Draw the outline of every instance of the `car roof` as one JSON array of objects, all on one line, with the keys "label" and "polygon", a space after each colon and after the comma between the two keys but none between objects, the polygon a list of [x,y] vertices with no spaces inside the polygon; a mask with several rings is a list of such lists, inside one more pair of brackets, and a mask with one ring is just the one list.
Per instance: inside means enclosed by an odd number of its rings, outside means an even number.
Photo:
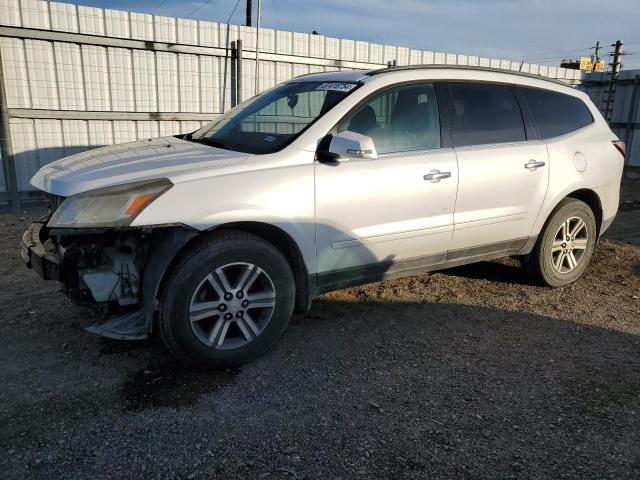
[{"label": "car roof", "polygon": [[[475,71],[479,73],[491,73],[495,74],[508,75],[510,82],[528,84],[527,79],[533,79],[546,82],[553,85],[571,88],[569,84],[565,82],[536,74],[496,68],[475,66],[461,66],[434,64],[420,65],[400,66],[369,70],[345,71],[331,71],[319,73],[311,73],[296,77],[291,81],[318,81],[351,82],[366,81],[375,77],[401,72],[408,72],[429,71],[434,74],[436,71],[443,72],[451,72],[451,79],[455,79],[457,76],[455,72],[459,72],[461,78],[468,80],[469,74]],[[487,81],[488,77],[482,74],[478,76],[478,81]]]}]

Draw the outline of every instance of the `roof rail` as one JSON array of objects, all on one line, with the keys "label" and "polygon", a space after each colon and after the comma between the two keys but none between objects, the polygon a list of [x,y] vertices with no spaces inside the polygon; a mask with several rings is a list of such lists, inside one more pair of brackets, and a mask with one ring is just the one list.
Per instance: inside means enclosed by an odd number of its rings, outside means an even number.
[{"label": "roof rail", "polygon": [[445,68],[449,69],[481,71],[510,74],[547,81],[565,86],[569,86],[567,82],[545,76],[512,70],[497,68],[477,66],[463,65],[437,64],[424,64],[422,65],[392,66],[369,71],[366,75],[371,76],[400,71],[411,70],[434,69],[441,69]]},{"label": "roof rail", "polygon": [[318,72],[311,72],[302,74],[292,77],[292,79],[315,75],[327,73],[336,73],[341,71],[337,69],[335,70],[330,70]]}]

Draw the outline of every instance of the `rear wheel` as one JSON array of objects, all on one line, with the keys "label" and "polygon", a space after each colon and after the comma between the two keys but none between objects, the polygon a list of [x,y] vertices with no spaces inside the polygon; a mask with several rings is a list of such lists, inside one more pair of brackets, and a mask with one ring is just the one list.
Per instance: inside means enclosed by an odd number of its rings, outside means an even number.
[{"label": "rear wheel", "polygon": [[582,274],[590,259],[594,249],[597,238],[597,229],[594,214],[588,205],[577,199],[567,198],[560,203],[548,220],[538,239],[533,251],[524,260],[525,267],[530,275],[536,280],[549,286],[558,287],[574,282]]},{"label": "rear wheel", "polygon": [[294,279],[290,266],[279,250],[269,243],[254,235],[242,232],[224,232],[206,237],[179,259],[165,285],[161,297],[159,329],[164,342],[173,355],[185,364],[212,369],[232,367],[252,360],[274,345],[286,327],[293,310],[295,295]]}]

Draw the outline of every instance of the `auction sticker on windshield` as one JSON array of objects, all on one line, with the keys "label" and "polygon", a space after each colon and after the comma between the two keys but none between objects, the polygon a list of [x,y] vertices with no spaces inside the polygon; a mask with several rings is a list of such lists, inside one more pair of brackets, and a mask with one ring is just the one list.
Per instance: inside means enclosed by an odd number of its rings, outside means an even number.
[{"label": "auction sticker on windshield", "polygon": [[323,82],[314,89],[316,90],[329,91],[333,91],[348,92],[355,88],[358,85],[354,83],[340,82]]}]

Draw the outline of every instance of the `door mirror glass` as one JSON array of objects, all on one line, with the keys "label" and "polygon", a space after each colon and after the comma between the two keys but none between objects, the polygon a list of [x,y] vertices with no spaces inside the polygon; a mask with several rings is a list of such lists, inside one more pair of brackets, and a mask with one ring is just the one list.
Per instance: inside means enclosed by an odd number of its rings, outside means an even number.
[{"label": "door mirror glass", "polygon": [[374,159],[378,158],[375,146],[373,141],[370,137],[351,131],[344,131],[334,135],[330,136],[326,139],[328,146],[324,156],[335,161],[346,161],[350,159]]}]

